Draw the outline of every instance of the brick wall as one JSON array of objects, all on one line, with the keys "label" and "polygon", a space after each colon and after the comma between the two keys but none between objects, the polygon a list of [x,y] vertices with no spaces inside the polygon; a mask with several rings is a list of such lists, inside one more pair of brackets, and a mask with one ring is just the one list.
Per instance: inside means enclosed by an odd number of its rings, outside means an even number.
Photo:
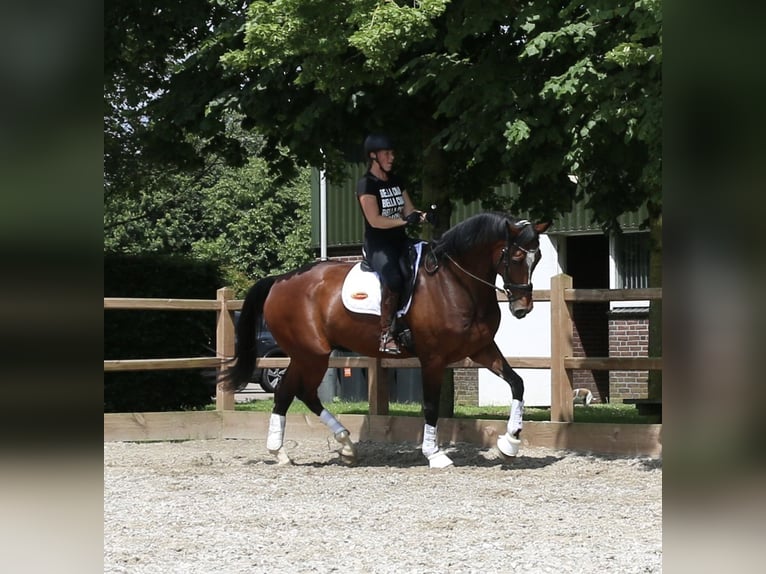
[{"label": "brick wall", "polygon": [[[648,333],[649,329],[648,309],[629,309],[615,309],[609,316],[609,357],[649,357]],[[648,371],[610,371],[610,386],[613,402],[619,402],[627,398],[646,398],[648,393]]]},{"label": "brick wall", "polygon": [[477,406],[479,401],[478,384],[478,369],[455,369],[453,378],[454,384],[454,400],[455,404],[460,405]]},{"label": "brick wall", "polygon": [[[609,345],[609,334],[607,322],[608,303],[575,303],[572,310],[574,326],[573,339],[573,357],[607,357]],[[585,388],[593,392],[593,403],[605,403],[610,401],[609,376],[609,371],[573,370],[573,388]]]}]

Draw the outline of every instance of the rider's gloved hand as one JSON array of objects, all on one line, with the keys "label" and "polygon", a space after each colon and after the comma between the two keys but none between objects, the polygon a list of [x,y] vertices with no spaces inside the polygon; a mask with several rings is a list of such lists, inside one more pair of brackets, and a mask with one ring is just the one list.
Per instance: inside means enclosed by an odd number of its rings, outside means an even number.
[{"label": "rider's gloved hand", "polygon": [[404,218],[407,223],[407,225],[414,225],[420,222],[421,220],[421,212],[417,211],[414,211]]},{"label": "rider's gloved hand", "polygon": [[437,223],[437,215],[435,209],[431,209],[431,210],[426,211],[425,219],[430,225],[435,226]]}]

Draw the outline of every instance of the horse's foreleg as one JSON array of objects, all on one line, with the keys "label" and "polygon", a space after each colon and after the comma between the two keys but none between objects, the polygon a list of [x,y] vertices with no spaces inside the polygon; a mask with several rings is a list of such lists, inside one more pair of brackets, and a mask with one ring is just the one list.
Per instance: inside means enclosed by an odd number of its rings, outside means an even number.
[{"label": "horse's foreleg", "polygon": [[422,447],[422,453],[428,459],[430,468],[445,468],[453,465],[453,461],[439,448],[437,429],[441,388],[445,368],[441,366],[437,368],[424,367],[422,371],[423,381],[423,407],[425,420]]},{"label": "horse's foreleg", "polygon": [[497,444],[498,450],[507,457],[513,457],[518,454],[521,444],[520,436],[523,426],[522,416],[523,412],[524,383],[522,378],[513,370],[502,355],[494,342],[470,357],[472,360],[484,366],[505,380],[510,386],[512,397],[506,433],[498,437]]},{"label": "horse's foreleg", "polygon": [[503,377],[509,384],[511,388],[512,396],[506,434],[498,438],[498,447],[502,453],[508,456],[516,456],[519,450],[521,443],[520,436],[523,426],[523,396],[524,388],[523,379],[503,360],[504,366],[503,370],[504,374]]}]

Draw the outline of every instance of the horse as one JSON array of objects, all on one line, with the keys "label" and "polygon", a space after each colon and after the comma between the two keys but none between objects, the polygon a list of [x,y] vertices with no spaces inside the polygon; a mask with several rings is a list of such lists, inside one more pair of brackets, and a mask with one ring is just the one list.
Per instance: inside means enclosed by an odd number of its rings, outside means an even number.
[{"label": "horse", "polygon": [[[510,367],[494,341],[502,317],[495,291],[506,293],[512,315],[520,320],[533,309],[531,276],[541,257],[539,236],[549,228],[550,222],[534,223],[499,212],[487,212],[472,216],[450,228],[439,239],[425,244],[421,266],[415,271],[413,297],[404,319],[411,330],[412,346],[402,350],[401,358],[416,356],[421,363],[424,427],[421,450],[431,468],[447,468],[454,463],[439,446],[437,428],[441,387],[446,366],[467,357],[504,379],[510,386],[512,397],[506,432],[497,439],[497,448],[505,457],[516,457],[521,443],[524,384],[522,378]],[[264,318],[278,344],[290,358],[289,366],[274,396],[274,405],[269,422],[266,447],[279,463],[292,462],[283,447],[287,411],[297,396],[334,434],[342,461],[352,463],[356,460],[356,449],[349,432],[323,405],[318,396],[318,388],[328,367],[330,353],[336,348],[372,357],[391,357],[379,351],[379,316],[348,311],[341,300],[342,283],[355,263],[327,260],[313,262],[286,274],[266,277],[256,282],[246,294],[237,327],[237,350],[223,376],[224,388],[232,391],[250,379],[256,360],[256,327]],[[503,279],[502,289],[494,284],[498,275]]]}]

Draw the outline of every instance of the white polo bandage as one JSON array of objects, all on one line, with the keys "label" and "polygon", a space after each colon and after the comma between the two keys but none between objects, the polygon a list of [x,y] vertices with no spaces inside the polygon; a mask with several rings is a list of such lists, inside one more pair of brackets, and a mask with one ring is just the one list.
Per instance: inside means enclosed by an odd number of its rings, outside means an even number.
[{"label": "white polo bandage", "polygon": [[320,414],[320,420],[335,434],[346,430],[344,426],[329,412],[324,408]]}]

